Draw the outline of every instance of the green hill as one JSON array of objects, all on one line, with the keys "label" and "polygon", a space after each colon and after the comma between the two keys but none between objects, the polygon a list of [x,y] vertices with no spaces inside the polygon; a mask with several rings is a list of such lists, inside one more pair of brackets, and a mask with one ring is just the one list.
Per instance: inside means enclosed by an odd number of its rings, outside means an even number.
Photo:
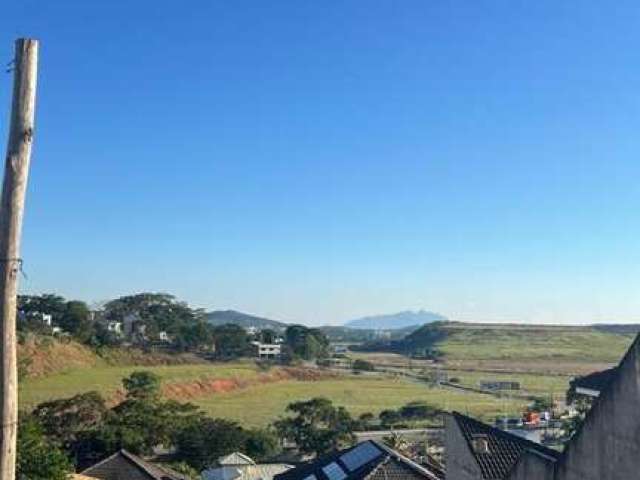
[{"label": "green hill", "polygon": [[627,349],[633,338],[631,333],[617,333],[590,326],[560,326],[505,324],[483,324],[452,322],[437,322],[426,325],[411,333],[401,340],[369,343],[363,348],[373,351],[387,351],[412,355],[421,355],[427,352],[439,352],[447,361],[510,360],[519,362],[536,359],[545,359],[562,361],[616,363]]},{"label": "green hill", "polygon": [[206,314],[207,321],[213,325],[234,324],[245,328],[249,328],[253,327],[259,329],[272,329],[278,331],[284,330],[288,325],[286,323],[274,320],[256,316],[232,310],[218,310]]}]

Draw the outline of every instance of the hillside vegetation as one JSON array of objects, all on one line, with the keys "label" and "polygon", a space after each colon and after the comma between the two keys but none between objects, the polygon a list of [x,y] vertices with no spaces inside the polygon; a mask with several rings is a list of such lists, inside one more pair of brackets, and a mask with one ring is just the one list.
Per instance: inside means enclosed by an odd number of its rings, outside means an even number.
[{"label": "hillside vegetation", "polygon": [[206,319],[209,324],[214,325],[218,325],[233,324],[238,325],[244,328],[248,328],[253,327],[259,329],[265,329],[284,330],[289,324],[275,320],[265,318],[244,313],[232,310],[218,310],[206,314]]},{"label": "hillside vegetation", "polygon": [[29,335],[18,347],[18,357],[20,374],[21,378],[33,378],[53,375],[69,371],[112,366],[148,366],[194,364],[203,363],[197,356],[189,354],[170,354],[155,352],[145,352],[138,348],[108,347],[94,349],[70,339],[58,339],[48,336]]}]

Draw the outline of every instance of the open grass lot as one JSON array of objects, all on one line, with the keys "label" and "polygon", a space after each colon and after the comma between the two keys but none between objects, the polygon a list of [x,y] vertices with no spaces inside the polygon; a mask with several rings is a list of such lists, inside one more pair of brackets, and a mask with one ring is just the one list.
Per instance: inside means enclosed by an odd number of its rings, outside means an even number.
[{"label": "open grass lot", "polygon": [[633,336],[608,333],[585,327],[567,327],[499,326],[493,325],[489,326],[464,324],[464,328],[456,326],[447,327],[448,337],[437,346],[445,355],[448,360],[511,360],[542,359],[562,361],[617,363],[633,341]]},{"label": "open grass lot", "polygon": [[527,393],[539,396],[548,396],[552,394],[556,398],[564,396],[569,386],[570,376],[525,374],[521,373],[515,374],[499,374],[483,372],[455,371],[448,371],[449,378],[458,378],[461,385],[478,388],[482,380],[511,381],[515,381],[520,383],[521,389]]},{"label": "open grass lot", "polygon": [[[442,327],[447,336],[433,346],[444,354],[443,361],[445,368],[461,370],[483,371],[487,372],[524,375],[530,373],[545,375],[567,377],[582,375],[607,368],[617,364],[633,341],[634,335],[612,333],[588,327],[534,326],[530,325],[462,324],[452,323]],[[409,368],[416,369],[433,366],[432,362],[414,359],[410,360],[405,356],[391,353],[371,352],[351,352],[350,357],[367,359],[375,364],[397,368]]]},{"label": "open grass lot", "polygon": [[396,409],[411,401],[422,400],[445,410],[456,410],[490,420],[502,413],[520,413],[526,402],[515,400],[498,399],[488,395],[463,393],[439,388],[431,388],[422,383],[384,377],[359,377],[347,376],[343,378],[313,382],[292,381],[260,385],[237,391],[215,395],[193,401],[211,415],[234,419],[248,426],[263,426],[283,415],[288,404],[294,401],[308,399],[319,396],[330,398],[335,404],[346,407],[354,416],[368,411],[376,414],[385,409]]},{"label": "open grass lot", "polygon": [[29,379],[20,382],[19,386],[20,404],[21,408],[30,408],[41,402],[57,398],[69,397],[79,393],[96,390],[108,398],[115,394],[121,387],[121,380],[135,371],[144,370],[153,372],[161,377],[164,382],[185,382],[205,378],[249,378],[258,374],[257,368],[253,362],[235,362],[237,363],[221,364],[175,365],[167,366],[141,366],[119,367],[100,366],[91,368],[75,369],[41,378]]}]

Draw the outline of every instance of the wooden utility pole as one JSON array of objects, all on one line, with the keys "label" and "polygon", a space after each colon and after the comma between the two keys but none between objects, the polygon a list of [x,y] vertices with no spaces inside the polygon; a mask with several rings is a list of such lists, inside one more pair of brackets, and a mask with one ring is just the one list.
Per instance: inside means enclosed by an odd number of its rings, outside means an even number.
[{"label": "wooden utility pole", "polygon": [[17,280],[21,268],[20,243],[24,205],[33,138],[37,69],[38,41],[30,39],[18,39],[15,45],[13,97],[3,185],[0,203],[0,302],[0,354],[1,358],[0,371],[0,386],[1,390],[0,409],[2,432],[0,447],[0,480],[15,480],[17,428],[18,415],[16,317],[17,309]]}]

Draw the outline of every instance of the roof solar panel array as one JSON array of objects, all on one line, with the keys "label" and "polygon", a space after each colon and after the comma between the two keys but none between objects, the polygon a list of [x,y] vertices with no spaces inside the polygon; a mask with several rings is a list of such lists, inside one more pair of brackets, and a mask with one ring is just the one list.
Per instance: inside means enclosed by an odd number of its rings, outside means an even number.
[{"label": "roof solar panel array", "polygon": [[343,480],[347,475],[342,469],[335,461],[323,467],[322,470],[329,480]]},{"label": "roof solar panel array", "polygon": [[341,456],[340,459],[350,472],[355,471],[363,465],[382,455],[381,450],[376,447],[370,442],[365,442]]}]

